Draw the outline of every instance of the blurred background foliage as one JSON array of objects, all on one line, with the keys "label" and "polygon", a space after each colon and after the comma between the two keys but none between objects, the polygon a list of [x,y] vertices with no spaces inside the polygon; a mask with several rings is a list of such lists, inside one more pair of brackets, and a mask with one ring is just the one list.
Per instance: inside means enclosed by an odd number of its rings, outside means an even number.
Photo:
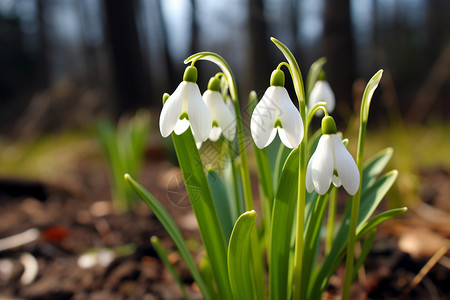
[{"label": "blurred background foliage", "polygon": [[[134,113],[138,108],[147,108],[155,113],[152,121],[153,134],[157,134],[157,122],[163,92],[172,92],[181,80],[184,68],[182,61],[192,53],[205,50],[217,52],[228,61],[235,73],[243,107],[251,89],[261,96],[268,84],[270,73],[282,58],[270,41],[269,36],[275,36],[289,47],[297,58],[305,76],[312,62],[323,56],[327,57],[326,74],[337,98],[337,109],[334,115],[350,137],[355,136],[353,113],[357,108],[366,82],[380,67],[386,71],[373,101],[369,124],[368,155],[390,145],[396,150],[393,163],[404,177],[399,179],[400,189],[415,190],[420,168],[438,166],[448,171],[450,167],[450,151],[448,115],[450,104],[450,1],[442,0],[187,0],[141,0],[119,1],[97,0],[0,0],[0,164],[0,175],[4,177],[12,174],[35,177],[47,176],[47,170],[57,159],[77,150],[89,156],[83,130],[90,132],[100,118],[107,117],[118,120],[121,115]],[[200,89],[205,90],[208,78],[217,71],[213,66],[198,62]],[[47,167],[36,170],[31,166],[40,164]],[[83,147],[74,147],[74,140],[79,140]]]}]

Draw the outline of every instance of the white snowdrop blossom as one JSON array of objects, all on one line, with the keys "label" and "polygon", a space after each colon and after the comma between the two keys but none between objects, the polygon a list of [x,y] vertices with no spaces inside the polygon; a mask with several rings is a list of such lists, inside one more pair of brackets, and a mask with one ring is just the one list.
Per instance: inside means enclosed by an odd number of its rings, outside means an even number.
[{"label": "white snowdrop blossom", "polygon": [[226,104],[220,91],[220,82],[217,78],[213,77],[208,85],[208,89],[203,93],[203,99],[211,115],[212,121],[212,128],[209,135],[209,139],[214,142],[218,140],[221,134],[230,141],[234,140],[236,132],[236,120],[234,114]]},{"label": "white snowdrop blossom", "polygon": [[303,138],[304,132],[302,119],[298,110],[292,102],[287,91],[284,87],[284,73],[280,70],[275,70],[272,74],[271,81],[271,85],[266,91],[261,100],[256,106],[251,117],[250,128],[253,139],[257,147],[261,149],[269,145],[274,139],[277,132],[284,145],[289,148],[294,148],[298,147]]},{"label": "white snowdrop blossom", "polygon": [[197,71],[195,67],[191,66],[185,70],[183,81],[179,85],[171,96],[167,100],[162,109],[159,122],[161,136],[166,137],[173,132],[178,135],[179,135],[186,131],[190,125],[195,140],[202,142],[208,138],[212,127],[211,117],[209,111],[202,98],[198,85],[196,84],[197,78]]},{"label": "white snowdrop blossom", "polygon": [[[318,194],[323,195],[328,192],[331,182],[337,187],[342,186],[350,195],[354,195],[358,190],[360,183],[360,175],[356,163],[342,142],[340,138],[336,133],[336,127],[332,118],[328,116],[322,121],[322,129],[324,133],[320,139],[316,149],[309,162],[307,167],[306,178],[306,188],[309,193],[315,190]],[[334,130],[324,130],[324,120],[330,118],[334,126]]]},{"label": "white snowdrop blossom", "polygon": [[[312,108],[316,103],[321,102],[325,102],[326,104],[325,106],[328,112],[332,112],[335,107],[335,96],[327,80],[318,80],[314,85],[309,97],[309,107]],[[324,114],[322,110],[318,110],[316,113],[316,116],[320,116]]]}]

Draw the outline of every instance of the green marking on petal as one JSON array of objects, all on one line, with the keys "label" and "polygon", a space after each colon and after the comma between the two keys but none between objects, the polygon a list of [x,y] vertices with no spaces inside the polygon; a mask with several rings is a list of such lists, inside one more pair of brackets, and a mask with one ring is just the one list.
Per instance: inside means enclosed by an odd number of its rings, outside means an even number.
[{"label": "green marking on petal", "polygon": [[212,127],[219,127],[219,123],[218,125],[217,121],[213,120],[212,125]]},{"label": "green marking on petal", "polygon": [[278,119],[275,121],[274,128],[280,127],[278,128],[283,128],[282,124],[280,119]]},{"label": "green marking on petal", "polygon": [[184,119],[189,120],[189,118],[187,112],[183,112],[180,116],[180,118],[178,119],[183,120]]}]

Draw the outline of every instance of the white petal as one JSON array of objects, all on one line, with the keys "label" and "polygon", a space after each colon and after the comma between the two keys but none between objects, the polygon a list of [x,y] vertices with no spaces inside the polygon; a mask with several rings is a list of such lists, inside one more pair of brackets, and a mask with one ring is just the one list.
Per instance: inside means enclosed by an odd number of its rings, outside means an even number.
[{"label": "white petal", "polygon": [[[236,129],[236,121],[234,116],[232,112],[227,105],[226,105],[220,92],[208,90],[203,94],[203,98],[211,114],[212,120],[217,122],[224,136],[230,141],[234,140]],[[214,140],[217,140],[220,136],[220,132],[218,137]],[[210,140],[213,140],[210,133]]]},{"label": "white petal", "polygon": [[200,149],[202,145],[203,142],[199,140],[194,136],[194,138],[196,145],[197,149]]},{"label": "white petal", "polygon": [[162,109],[159,122],[160,132],[163,137],[167,137],[174,129],[177,123],[182,112],[183,106],[183,100],[187,95],[186,82],[182,81],[172,95],[168,98]]},{"label": "white petal", "polygon": [[284,129],[278,127],[277,129],[281,142],[288,148],[292,149],[298,147],[298,144],[297,146],[293,145],[289,139],[288,138]]},{"label": "white petal", "polygon": [[261,149],[267,147],[274,139],[276,135],[277,131],[277,129],[275,128],[273,128],[268,139],[266,143]]},{"label": "white petal", "polygon": [[350,195],[354,195],[358,190],[360,182],[360,176],[359,171],[355,162],[353,158],[347,150],[338,136],[334,134],[331,137],[333,141],[334,146],[335,168],[337,170],[339,178],[342,184],[345,189]]},{"label": "white petal", "polygon": [[203,142],[207,139],[211,130],[212,124],[211,117],[209,111],[204,102],[201,96],[200,91],[196,83],[188,82],[189,97],[188,106],[188,111],[189,121],[191,125],[192,132],[196,139]]},{"label": "white petal", "polygon": [[228,96],[226,99],[226,105],[230,110],[232,113],[233,117],[235,117],[235,109],[234,104],[230,97]]},{"label": "white petal", "polygon": [[268,145],[274,139],[276,132],[274,126],[277,116],[277,109],[274,101],[272,100],[273,98],[274,87],[269,87],[266,91],[262,99],[256,106],[251,117],[250,127],[252,136],[255,143],[257,147],[261,149]]},{"label": "white petal", "polygon": [[311,168],[312,170],[312,162],[314,158],[314,154],[313,154],[310,159],[307,166],[306,177],[306,189],[308,193],[311,193],[314,189],[314,185],[312,179]]},{"label": "white petal", "polygon": [[334,169],[333,165],[333,156],[332,141],[330,135],[323,135],[320,139],[318,145],[314,154],[314,158],[311,165],[311,175],[312,179],[315,189],[320,195],[324,195],[328,190],[330,186]]},{"label": "white petal", "polygon": [[[326,102],[325,106],[328,112],[332,112],[334,110],[335,106],[335,96],[328,82],[329,81],[325,81],[321,80],[315,83],[313,88],[310,94],[309,103],[309,108],[313,107],[316,103],[321,102]],[[320,110],[316,112],[316,116],[322,116],[324,111]]]},{"label": "white petal", "polygon": [[278,115],[282,124],[284,133],[286,138],[289,142],[283,141],[282,132],[279,130],[281,140],[287,147],[292,148],[297,148],[303,138],[304,132],[302,121],[300,114],[290,98],[287,91],[284,87],[275,87],[277,91],[277,97]]},{"label": "white petal", "polygon": [[219,139],[222,132],[221,128],[214,126],[211,130],[209,135],[209,139],[214,142],[218,140]]},{"label": "white petal", "polygon": [[179,135],[183,133],[189,128],[190,124],[188,120],[184,119],[178,119],[178,120],[174,129],[175,134]]}]

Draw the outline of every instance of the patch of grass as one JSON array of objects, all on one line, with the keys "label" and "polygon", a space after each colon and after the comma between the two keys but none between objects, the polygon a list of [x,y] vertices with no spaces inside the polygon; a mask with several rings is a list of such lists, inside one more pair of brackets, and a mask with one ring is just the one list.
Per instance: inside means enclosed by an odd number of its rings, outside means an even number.
[{"label": "patch of grass", "polygon": [[0,177],[33,180],[39,180],[47,182],[59,182],[65,178],[69,177],[78,171],[81,163],[89,161],[95,165],[95,162],[100,160],[101,154],[100,148],[91,131],[87,130],[69,131],[58,133],[44,135],[33,140],[27,140],[21,141],[4,139],[0,139]]},{"label": "patch of grass", "polygon": [[434,123],[418,124],[392,127],[388,128],[372,129],[368,132],[366,141],[367,157],[376,152],[390,145],[394,149],[394,153],[388,168],[400,170],[396,186],[398,187],[390,194],[390,201],[394,204],[402,203],[404,205],[413,206],[420,202],[419,196],[419,192],[421,188],[421,181],[419,175],[420,170],[437,167],[450,170],[450,131],[450,124]]}]

